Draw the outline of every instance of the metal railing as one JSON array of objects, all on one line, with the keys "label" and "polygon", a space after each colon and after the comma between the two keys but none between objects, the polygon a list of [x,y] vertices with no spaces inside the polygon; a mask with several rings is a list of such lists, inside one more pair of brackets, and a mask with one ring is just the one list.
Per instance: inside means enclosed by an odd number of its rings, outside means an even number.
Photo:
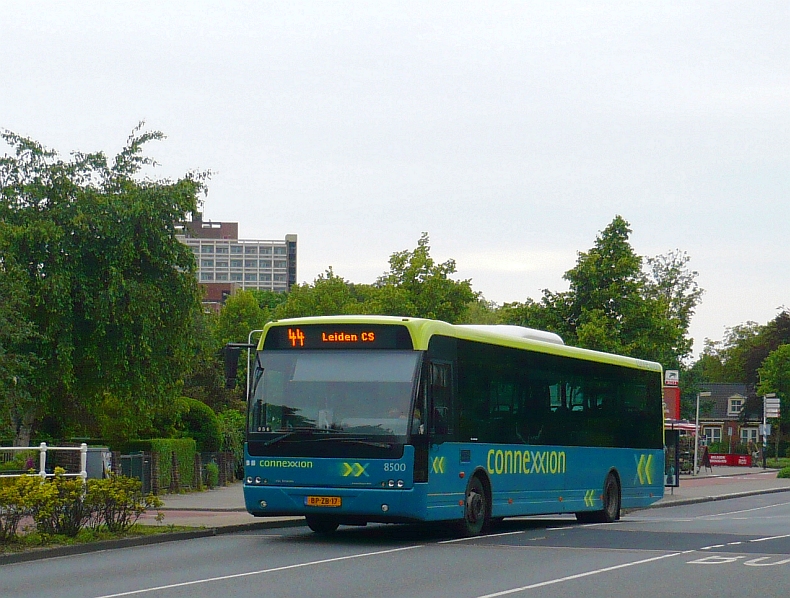
[{"label": "metal railing", "polygon": [[[50,477],[54,477],[55,473],[47,473],[47,455],[49,451],[80,451],[80,473],[64,473],[63,477],[81,477],[84,483],[87,478],[87,456],[88,448],[86,443],[82,443],[79,447],[65,447],[49,446],[43,442],[37,447],[0,447],[0,452],[11,451],[39,451],[39,470],[35,475],[39,476],[43,479]],[[0,478],[8,478],[19,477],[32,474],[26,473],[18,473],[16,474],[0,474]]]}]

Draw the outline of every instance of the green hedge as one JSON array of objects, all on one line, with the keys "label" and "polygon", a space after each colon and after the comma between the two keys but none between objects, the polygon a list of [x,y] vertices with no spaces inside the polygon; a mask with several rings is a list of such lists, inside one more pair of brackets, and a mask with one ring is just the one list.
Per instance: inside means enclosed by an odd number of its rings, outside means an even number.
[{"label": "green hedge", "polygon": [[194,478],[194,462],[196,451],[196,441],[191,438],[181,438],[179,439],[155,439],[130,441],[123,447],[124,451],[129,453],[138,452],[149,452],[157,456],[159,467],[159,475],[158,479],[159,487],[162,491],[167,491],[171,484],[171,472],[172,454],[175,453],[180,477],[180,484],[182,488],[196,488],[197,484]]},{"label": "green hedge", "polygon": [[171,471],[172,456],[174,452],[180,476],[180,487],[195,487],[194,472],[194,462],[196,451],[196,443],[194,439],[186,438],[182,439],[151,439],[151,452],[159,457],[159,485],[162,490],[167,490],[171,483]]}]

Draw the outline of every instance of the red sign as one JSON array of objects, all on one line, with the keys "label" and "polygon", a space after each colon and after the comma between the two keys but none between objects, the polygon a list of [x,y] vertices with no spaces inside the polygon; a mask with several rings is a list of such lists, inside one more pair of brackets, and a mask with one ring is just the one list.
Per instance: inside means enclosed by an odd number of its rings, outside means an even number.
[{"label": "red sign", "polygon": [[730,454],[722,454],[710,453],[710,460],[712,466],[736,466],[751,467],[752,463],[752,458],[750,455]]},{"label": "red sign", "polygon": [[663,389],[663,396],[665,408],[665,418],[675,420],[680,419],[680,389],[677,387],[665,387]]}]

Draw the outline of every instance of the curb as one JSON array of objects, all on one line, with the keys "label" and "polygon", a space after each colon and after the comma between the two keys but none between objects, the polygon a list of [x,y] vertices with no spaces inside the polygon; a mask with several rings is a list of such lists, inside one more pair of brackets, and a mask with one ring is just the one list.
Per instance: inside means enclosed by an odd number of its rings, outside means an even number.
[{"label": "curb", "polygon": [[101,541],[83,544],[36,549],[24,552],[0,555],[0,565],[20,563],[38,560],[83,554],[121,548],[158,544],[177,541],[208,537],[254,530],[297,527],[306,525],[304,519],[297,519],[290,521],[279,521],[257,522],[232,525],[214,528],[196,529],[192,531],[174,532],[135,537]]},{"label": "curb", "polygon": [[[718,495],[673,500],[669,500],[665,502],[660,501],[645,508],[646,509],[653,509],[694,504],[732,499],[751,496],[784,492],[790,492],[790,487],[782,487],[778,488],[773,488]],[[636,510],[645,510],[643,509],[633,509]]]}]

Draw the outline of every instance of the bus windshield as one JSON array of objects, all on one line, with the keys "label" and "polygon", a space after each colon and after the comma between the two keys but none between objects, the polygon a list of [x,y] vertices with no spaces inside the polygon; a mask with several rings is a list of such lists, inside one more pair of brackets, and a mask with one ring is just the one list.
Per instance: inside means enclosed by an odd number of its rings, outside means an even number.
[{"label": "bus windshield", "polygon": [[250,408],[249,433],[305,431],[372,436],[406,436],[410,414],[411,400],[421,354],[414,351],[262,351],[258,355]]}]

